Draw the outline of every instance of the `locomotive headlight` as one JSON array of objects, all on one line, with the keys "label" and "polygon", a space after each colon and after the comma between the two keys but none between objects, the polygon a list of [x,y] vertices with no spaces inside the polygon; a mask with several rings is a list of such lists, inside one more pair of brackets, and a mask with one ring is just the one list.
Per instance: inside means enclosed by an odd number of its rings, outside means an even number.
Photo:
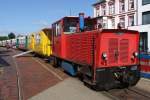
[{"label": "locomotive headlight", "polygon": [[138,52],[134,52],[133,54],[136,58],[138,56]]},{"label": "locomotive headlight", "polygon": [[107,55],[104,51],[104,53],[102,53],[102,58],[106,60],[107,59]]}]

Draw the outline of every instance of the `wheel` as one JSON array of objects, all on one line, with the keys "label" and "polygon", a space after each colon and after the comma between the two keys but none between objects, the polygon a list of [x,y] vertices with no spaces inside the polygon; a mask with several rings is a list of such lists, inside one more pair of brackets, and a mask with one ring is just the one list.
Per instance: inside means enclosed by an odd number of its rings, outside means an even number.
[{"label": "wheel", "polygon": [[93,89],[91,85],[85,82],[84,81],[84,85],[89,88],[92,89]]},{"label": "wheel", "polygon": [[78,76],[79,80],[83,82],[83,80],[84,78],[82,73],[78,73]]},{"label": "wheel", "polygon": [[133,78],[130,83],[130,86],[135,86],[137,84],[140,79],[140,75],[133,75]]},{"label": "wheel", "polygon": [[96,91],[100,91],[104,89],[101,88],[97,85],[92,85],[92,89]]},{"label": "wheel", "polygon": [[57,68],[61,66],[61,60],[57,58],[54,58],[54,62],[53,65],[56,69]]},{"label": "wheel", "polygon": [[121,89],[128,88],[129,86],[129,84],[127,83],[121,83],[118,88]]}]

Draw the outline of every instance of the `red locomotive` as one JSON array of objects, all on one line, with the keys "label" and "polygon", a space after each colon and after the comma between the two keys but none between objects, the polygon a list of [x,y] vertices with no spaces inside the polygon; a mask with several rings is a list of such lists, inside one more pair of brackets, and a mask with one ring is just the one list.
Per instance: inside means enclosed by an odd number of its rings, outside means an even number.
[{"label": "red locomotive", "polygon": [[65,17],[58,21],[53,24],[52,23],[53,37],[53,45],[52,43],[54,62],[55,66],[59,67],[61,66],[65,71],[74,76],[79,74],[81,78],[82,77],[84,83],[87,84],[95,89],[104,89],[106,90],[114,88],[123,87],[133,86],[139,81],[140,77],[140,72],[138,56],[139,34],[137,31],[126,30],[122,29],[96,29],[97,25],[97,20],[89,17],[85,18],[83,17],[82,13],[80,17]]}]

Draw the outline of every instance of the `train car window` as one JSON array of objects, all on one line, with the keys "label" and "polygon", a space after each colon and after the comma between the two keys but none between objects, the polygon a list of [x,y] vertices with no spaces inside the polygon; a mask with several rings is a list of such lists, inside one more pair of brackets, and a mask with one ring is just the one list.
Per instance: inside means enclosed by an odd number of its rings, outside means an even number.
[{"label": "train car window", "polygon": [[36,44],[40,44],[41,38],[40,34],[37,34],[36,37]]},{"label": "train car window", "polygon": [[28,40],[28,44],[32,43],[31,42],[31,37],[29,35]]},{"label": "train car window", "polygon": [[22,40],[22,44],[24,44],[24,39],[20,39]]},{"label": "train car window", "polygon": [[25,36],[22,40],[22,43],[25,44]]}]

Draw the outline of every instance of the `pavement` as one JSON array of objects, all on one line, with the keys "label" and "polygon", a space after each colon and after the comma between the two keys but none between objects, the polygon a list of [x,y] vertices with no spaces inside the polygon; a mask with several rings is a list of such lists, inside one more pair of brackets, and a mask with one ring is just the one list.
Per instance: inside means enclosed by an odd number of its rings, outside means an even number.
[{"label": "pavement", "polygon": [[[90,89],[83,85],[84,84],[77,79],[75,78],[69,78],[64,81],[58,84],[53,87],[49,88],[46,90],[29,99],[30,100],[112,100],[111,98],[103,93],[103,91],[101,92],[97,92]],[[141,79],[137,85],[134,87],[140,91],[144,91],[146,93],[150,95],[150,80],[148,79],[141,78]]]},{"label": "pavement", "polygon": [[0,60],[1,72],[2,72],[0,76],[0,100],[18,100],[18,93],[17,82],[16,71],[14,66],[15,66],[13,59],[11,56],[12,55],[13,55],[16,53],[9,49],[8,51],[6,48],[0,48]]},{"label": "pavement", "polygon": [[69,78],[56,85],[50,88],[48,88],[48,89],[29,99],[30,100],[112,100],[108,97],[107,97],[103,94],[102,94],[99,92],[94,91],[90,89],[83,85],[84,84],[77,79],[75,78]]},{"label": "pavement", "polygon": [[[49,88],[57,84],[62,81],[68,77],[68,75],[65,75],[64,72],[56,70],[53,70],[50,65],[50,64],[45,65],[44,62],[42,62],[37,59],[31,55],[26,55],[16,58],[11,57],[22,52],[17,50],[12,49],[8,50],[4,48],[0,48],[0,65],[2,66],[0,69],[4,69],[1,71],[3,72],[0,76],[0,100],[26,100]],[[48,65],[50,66],[47,66]],[[58,73],[60,74],[57,74]]]},{"label": "pavement", "polygon": [[150,96],[150,79],[141,78],[137,85],[135,87],[140,90],[142,90],[149,93]]}]

